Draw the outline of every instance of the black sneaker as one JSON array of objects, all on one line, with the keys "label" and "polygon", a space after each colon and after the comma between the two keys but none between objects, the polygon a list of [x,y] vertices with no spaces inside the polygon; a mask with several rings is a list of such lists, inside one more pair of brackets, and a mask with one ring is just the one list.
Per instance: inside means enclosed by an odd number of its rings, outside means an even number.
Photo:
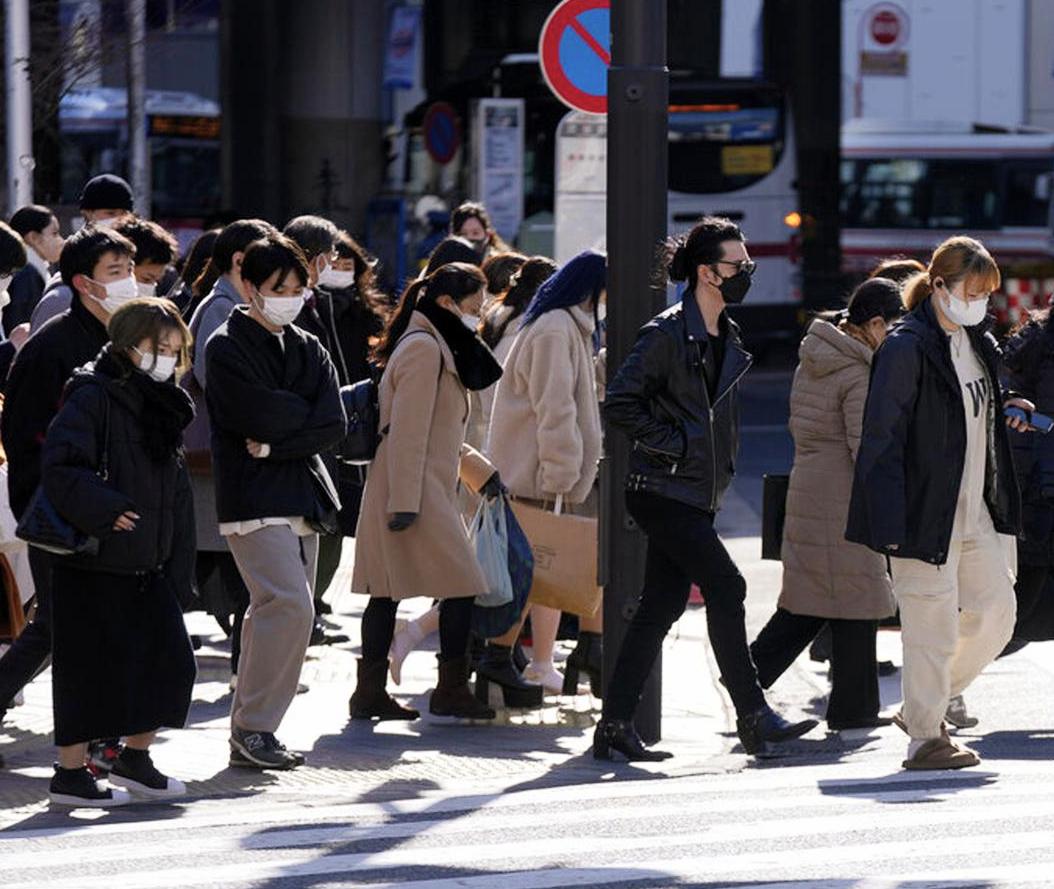
[{"label": "black sneaker", "polygon": [[304,763],[302,754],[294,754],[289,751],[269,732],[254,732],[232,727],[230,742],[232,754],[230,764],[236,767],[253,767],[261,769],[290,770]]},{"label": "black sneaker", "polygon": [[119,738],[109,738],[90,742],[88,748],[88,768],[96,778],[108,776],[121,753],[123,748]]},{"label": "black sneaker", "polygon": [[55,774],[50,783],[49,796],[52,804],[77,807],[110,807],[124,805],[132,801],[127,791],[109,788],[103,789],[98,786],[96,780],[87,767],[66,770],[55,763]]},{"label": "black sneaker", "polygon": [[110,782],[125,788],[135,793],[154,799],[163,799],[183,796],[186,792],[185,784],[177,779],[165,776],[155,767],[148,751],[125,747],[114,764],[109,776]]}]

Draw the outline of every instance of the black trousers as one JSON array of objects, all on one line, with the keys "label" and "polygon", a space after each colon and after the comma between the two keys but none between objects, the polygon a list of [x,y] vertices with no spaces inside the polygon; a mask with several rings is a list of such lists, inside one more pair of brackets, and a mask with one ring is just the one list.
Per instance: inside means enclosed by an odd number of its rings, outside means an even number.
[{"label": "black trousers", "polygon": [[652,493],[626,492],[627,509],[648,538],[644,586],[638,608],[623,640],[604,702],[605,719],[632,720],[645,682],[670,628],[685,610],[692,582],[698,584],[705,596],[709,638],[720,670],[738,715],[746,715],[766,704],[747,645],[745,622],[746,583],[713,527],[714,514]]},{"label": "black trousers", "polygon": [[[363,615],[361,626],[361,656],[365,662],[387,660],[394,634],[398,602],[387,598],[371,597]],[[439,605],[440,660],[444,662],[465,657],[468,651],[474,597],[442,599]]]},{"label": "black trousers", "polygon": [[1051,582],[1052,569],[1048,566],[1039,566],[1022,563],[1019,567],[1015,589],[1017,601],[1017,614],[1015,628],[1013,635],[1015,639],[1031,641],[1044,641],[1054,639],[1054,595],[1047,585]]},{"label": "black trousers", "polygon": [[836,619],[794,614],[778,608],[750,648],[761,686],[768,689],[790,666],[826,625],[830,624],[832,641],[831,670],[832,691],[829,698],[826,719],[833,728],[877,717],[880,707],[876,651],[877,621]]},{"label": "black trousers", "polygon": [[35,547],[29,547],[29,561],[34,583],[37,608],[35,616],[0,660],[0,713],[6,710],[12,700],[45,666],[52,650],[52,560],[49,554]]}]

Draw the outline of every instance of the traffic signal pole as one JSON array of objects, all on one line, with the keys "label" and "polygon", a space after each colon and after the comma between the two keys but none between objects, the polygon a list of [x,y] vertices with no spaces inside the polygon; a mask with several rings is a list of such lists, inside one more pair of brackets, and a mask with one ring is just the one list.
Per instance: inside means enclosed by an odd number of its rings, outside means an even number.
[{"label": "traffic signal pole", "polygon": [[[608,292],[607,373],[613,376],[633,346],[639,327],[666,306],[665,280],[657,272],[658,248],[667,235],[668,108],[669,76],[666,66],[667,0],[611,0],[612,56],[608,79],[607,210]],[[645,540],[626,512],[623,489],[629,466],[630,444],[626,436],[613,431],[606,434],[602,494],[603,501],[602,554],[605,586],[604,607],[604,685],[607,690],[621,642],[640,595],[644,573]],[[652,744],[661,738],[661,655],[643,691],[636,718],[636,727],[644,740]]]}]

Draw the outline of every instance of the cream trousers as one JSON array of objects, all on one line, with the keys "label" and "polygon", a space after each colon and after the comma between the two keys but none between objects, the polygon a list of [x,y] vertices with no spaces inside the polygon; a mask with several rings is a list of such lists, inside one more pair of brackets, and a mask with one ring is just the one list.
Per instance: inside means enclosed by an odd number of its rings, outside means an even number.
[{"label": "cream trousers", "polygon": [[891,563],[894,591],[901,613],[903,653],[903,715],[911,737],[916,740],[938,738],[950,697],[960,694],[1002,650],[1011,637],[1016,617],[1015,579],[1016,559],[1013,539],[996,533],[987,509],[983,507],[977,533],[965,539],[953,534],[946,565],[938,566],[916,560],[892,558]]}]

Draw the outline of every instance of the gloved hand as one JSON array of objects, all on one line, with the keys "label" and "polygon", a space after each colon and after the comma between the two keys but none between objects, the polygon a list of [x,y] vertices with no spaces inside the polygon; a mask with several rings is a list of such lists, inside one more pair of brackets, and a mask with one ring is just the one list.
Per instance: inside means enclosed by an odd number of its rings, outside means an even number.
[{"label": "gloved hand", "polygon": [[402,531],[411,526],[418,517],[418,513],[412,512],[398,512],[391,515],[388,524],[389,530],[395,532]]},{"label": "gloved hand", "polygon": [[494,473],[483,486],[480,490],[480,495],[487,499],[491,499],[507,492],[507,488],[502,483],[498,471]]}]

